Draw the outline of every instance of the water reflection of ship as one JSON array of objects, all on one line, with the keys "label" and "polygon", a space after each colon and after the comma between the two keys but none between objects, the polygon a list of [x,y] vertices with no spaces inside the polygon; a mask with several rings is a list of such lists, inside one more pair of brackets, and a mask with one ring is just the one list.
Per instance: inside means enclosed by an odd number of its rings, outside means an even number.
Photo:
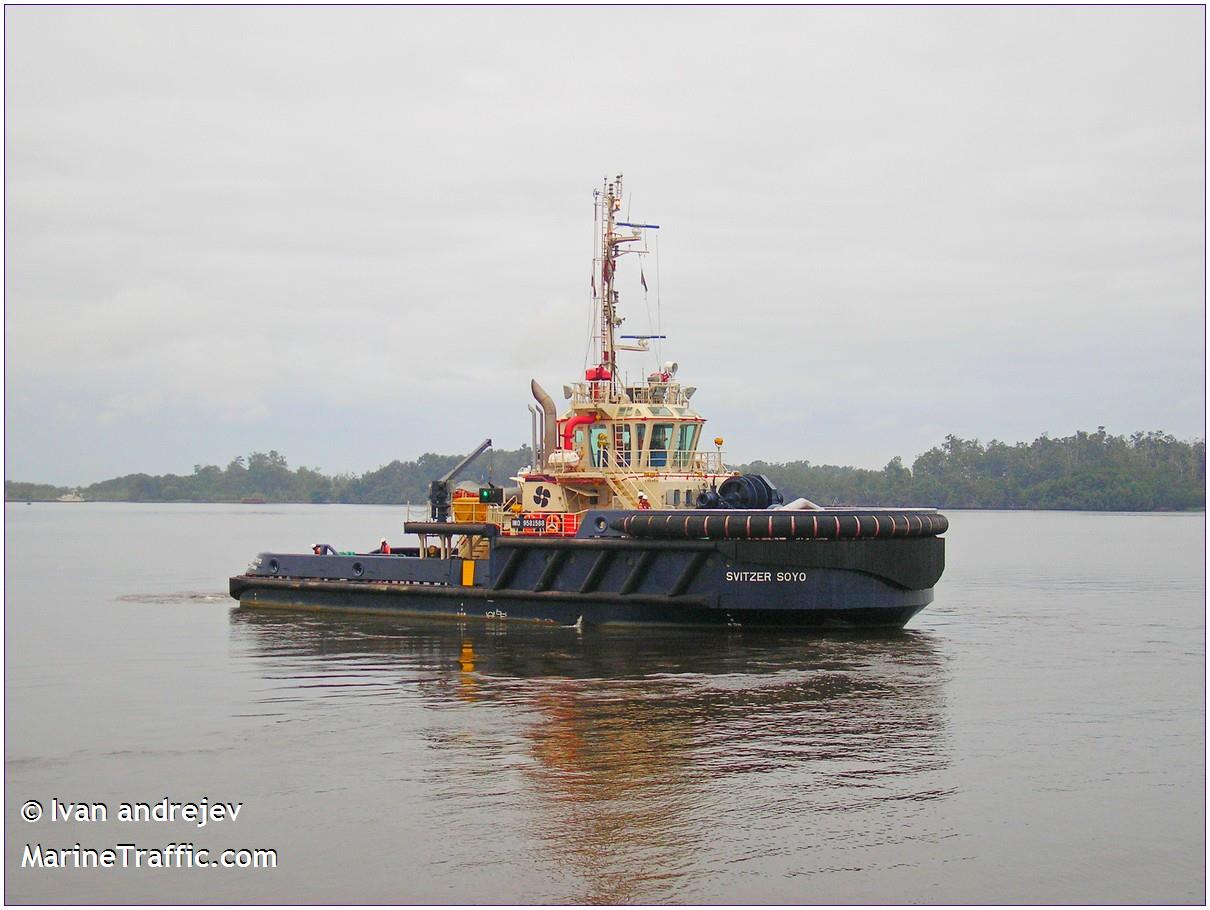
[{"label": "water reflection of ship", "polygon": [[[343,665],[364,654],[378,673],[411,679],[426,707],[490,706],[497,731],[503,709],[524,745],[526,793],[515,794],[535,820],[524,833],[544,846],[541,862],[569,879],[564,901],[627,903],[702,898],[693,885],[711,843],[727,834],[720,820],[743,808],[747,851],[766,839],[770,855],[785,851],[770,832],[805,814],[820,821],[819,838],[835,840],[838,821],[899,799],[910,805],[945,797],[944,659],[923,633],[849,634],[824,638],[714,631],[698,636],[652,630],[530,630],[518,625],[447,624],[236,609],[232,613],[235,634],[246,634],[254,654],[307,662],[340,658]],[[433,748],[466,750],[464,739],[434,738]],[[877,838],[922,836],[878,831]]]}]

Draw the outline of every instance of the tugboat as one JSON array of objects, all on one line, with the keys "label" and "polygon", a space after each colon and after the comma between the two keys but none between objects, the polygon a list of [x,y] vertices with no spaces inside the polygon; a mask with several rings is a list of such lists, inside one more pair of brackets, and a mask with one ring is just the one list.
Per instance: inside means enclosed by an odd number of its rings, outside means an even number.
[{"label": "tugboat", "polygon": [[562,391],[569,407],[560,417],[549,393],[531,379],[532,464],[519,472],[511,489],[489,484],[474,491],[455,489],[456,477],[492,444],[489,438],[446,475],[430,483],[430,520],[405,522],[403,530],[420,538],[418,547],[389,547],[367,554],[343,553],[324,543],[305,553],[261,553],[243,574],[230,578],[230,594],[244,605],[430,615],[464,620],[524,620],[563,625],[646,623],[756,627],[901,626],[933,600],[933,588],[943,572],[946,518],[931,508],[823,508],[802,497],[787,504],[768,477],[728,470],[719,436],[712,450],[698,450],[705,419],[689,404],[696,390],[678,379],[679,365],[671,360],[635,383],[618,370],[619,351],[648,352],[657,335],[619,335],[617,272],[622,256],[647,253],[646,236],[659,226],[618,220],[624,194],[620,175],[593,193],[597,241],[592,280],[596,362]]}]

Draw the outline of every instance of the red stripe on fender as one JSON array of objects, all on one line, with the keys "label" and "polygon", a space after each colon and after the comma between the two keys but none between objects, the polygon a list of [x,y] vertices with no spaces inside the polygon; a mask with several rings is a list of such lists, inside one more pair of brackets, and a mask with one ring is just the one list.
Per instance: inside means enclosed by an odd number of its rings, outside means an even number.
[{"label": "red stripe on fender", "polygon": [[880,530],[880,524],[879,519],[877,515],[873,516],[874,524],[874,535],[875,537],[879,536]]},{"label": "red stripe on fender", "polygon": [[839,516],[834,516],[836,528],[836,536],[838,539],[841,535],[841,524]]},{"label": "red stripe on fender", "polygon": [[745,520],[745,533],[746,537],[751,538],[751,515],[748,515]]},{"label": "red stripe on fender", "polygon": [[768,535],[771,539],[774,535],[773,528],[773,516],[770,514],[768,522]]},{"label": "red stripe on fender", "polygon": [[729,515],[724,518],[724,538],[727,538],[729,535],[729,525],[730,517]]},{"label": "red stripe on fender", "polygon": [[791,520],[790,534],[791,538],[797,538],[796,529],[796,516],[791,514],[790,522]]},{"label": "red stripe on fender", "polygon": [[818,528],[818,517],[814,515],[812,517],[812,537],[816,539],[819,535]]}]

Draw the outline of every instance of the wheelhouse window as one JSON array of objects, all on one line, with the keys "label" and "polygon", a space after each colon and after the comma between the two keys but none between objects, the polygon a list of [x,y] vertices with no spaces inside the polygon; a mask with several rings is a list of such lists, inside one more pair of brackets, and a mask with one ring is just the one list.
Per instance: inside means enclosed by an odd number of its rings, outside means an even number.
[{"label": "wheelhouse window", "polygon": [[693,423],[682,423],[679,429],[677,445],[676,464],[678,468],[687,469],[690,463],[692,453],[695,449],[695,445],[698,426]]},{"label": "wheelhouse window", "polygon": [[654,468],[667,466],[668,460],[668,452],[673,434],[673,423],[657,423],[652,425],[652,430],[649,462],[650,466]]}]

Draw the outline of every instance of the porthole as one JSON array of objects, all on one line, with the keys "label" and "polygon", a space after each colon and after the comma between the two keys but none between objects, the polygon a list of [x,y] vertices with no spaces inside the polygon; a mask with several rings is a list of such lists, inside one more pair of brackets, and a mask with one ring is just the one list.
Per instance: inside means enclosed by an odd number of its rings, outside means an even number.
[{"label": "porthole", "polygon": [[352,571],[355,577],[360,577],[364,574],[364,566],[359,562],[354,562],[352,565]]},{"label": "porthole", "polygon": [[279,562],[275,559],[270,559],[268,563],[269,571],[273,574],[278,574],[279,570]]}]

